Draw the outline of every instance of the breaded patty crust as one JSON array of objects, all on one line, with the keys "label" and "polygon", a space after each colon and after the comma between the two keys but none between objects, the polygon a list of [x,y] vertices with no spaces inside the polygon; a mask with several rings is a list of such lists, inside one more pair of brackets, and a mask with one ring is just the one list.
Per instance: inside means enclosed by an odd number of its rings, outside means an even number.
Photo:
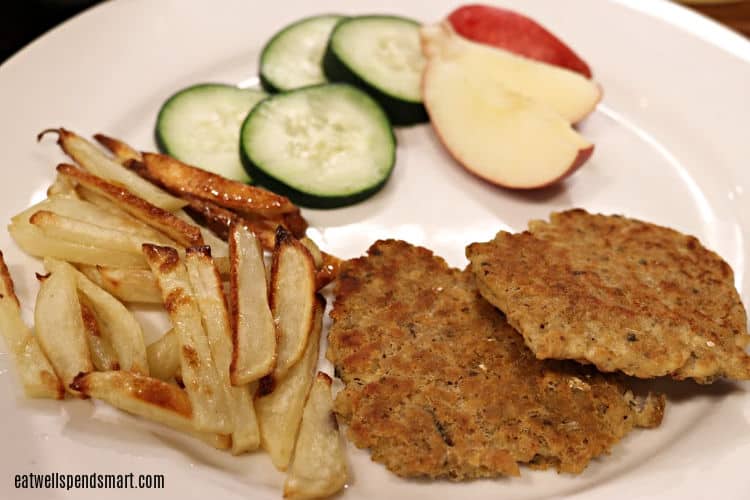
[{"label": "breaded patty crust", "polygon": [[652,427],[660,423],[665,405],[663,395],[636,399],[620,377],[598,373],[575,362],[538,361],[523,343],[523,338],[508,325],[502,314],[479,295],[471,272],[453,269],[426,249],[398,241],[377,241],[364,257],[344,262],[338,280],[327,354],[346,387],[336,397],[335,410],[348,425],[347,435],[358,447],[371,449],[372,458],[400,476],[439,478],[457,480],[519,474],[518,463],[579,474],[592,458],[605,453],[633,427]]},{"label": "breaded patty crust", "polygon": [[552,214],[550,222],[532,221],[529,230],[518,234],[500,232],[493,241],[469,245],[466,252],[482,295],[506,314],[508,322],[522,334],[528,347],[541,359],[571,359],[592,363],[601,371],[618,371],[644,378],[668,375],[678,379],[692,378],[701,383],[709,383],[720,377],[750,379],[750,358],[744,350],[749,340],[745,309],[735,288],[733,273],[729,265],[695,238],[664,227],[620,216],[593,215],[579,209]]}]

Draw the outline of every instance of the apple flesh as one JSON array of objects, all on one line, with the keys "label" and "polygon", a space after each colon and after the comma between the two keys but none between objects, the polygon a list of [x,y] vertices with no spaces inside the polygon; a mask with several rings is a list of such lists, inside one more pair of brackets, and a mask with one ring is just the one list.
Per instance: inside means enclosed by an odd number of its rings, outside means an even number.
[{"label": "apple flesh", "polygon": [[571,70],[580,74],[587,78],[591,78],[592,74],[588,65],[570,48],[548,30],[530,18],[506,9],[481,5],[469,5],[458,8],[448,16],[448,20],[457,33],[466,38],[480,43],[504,49],[525,57]]},{"label": "apple flesh", "polygon": [[[550,106],[515,91],[496,78],[485,78],[483,73],[468,72],[462,49],[457,51],[454,44],[435,44],[435,27],[424,27],[422,31],[423,48],[427,60],[422,83],[423,100],[438,137],[457,162],[474,174],[494,184],[508,188],[529,189],[543,187],[560,181],[581,166],[592,154],[594,146],[576,132],[567,121]],[[471,65],[471,71],[476,71],[476,66]]]},{"label": "apple flesh", "polygon": [[423,51],[427,57],[437,56],[443,59],[448,58],[463,66],[467,77],[497,82],[512,91],[549,106],[570,123],[577,123],[594,110],[601,97],[601,88],[594,82],[572,71],[518,56],[508,51],[473,42],[457,34],[448,22],[439,25],[424,27],[422,37]]}]

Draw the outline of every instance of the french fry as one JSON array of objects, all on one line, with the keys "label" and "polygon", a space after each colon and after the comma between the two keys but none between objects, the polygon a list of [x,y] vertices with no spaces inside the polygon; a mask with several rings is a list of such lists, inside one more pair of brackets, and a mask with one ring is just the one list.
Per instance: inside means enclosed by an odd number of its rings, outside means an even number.
[{"label": "french fry", "polygon": [[275,244],[275,232],[278,225],[277,223],[264,219],[239,219],[239,223],[245,227],[255,235],[264,250],[273,251]]},{"label": "french fry", "polygon": [[145,268],[146,264],[141,256],[130,253],[116,251],[85,245],[79,243],[57,240],[47,236],[39,228],[32,225],[28,220],[13,220],[8,229],[11,236],[21,249],[28,254],[41,258],[49,257],[81,264],[110,266],[122,268]]},{"label": "french fry", "polygon": [[36,337],[24,322],[21,316],[19,301],[15,294],[14,285],[4,260],[2,252],[0,252],[0,331],[5,340],[8,351],[13,358],[26,396],[32,398],[45,398],[62,399],[64,395],[64,389],[62,383],[41,348]]},{"label": "french fry", "polygon": [[302,216],[299,207],[295,211],[291,211],[282,215],[280,219],[280,224],[292,233],[296,238],[304,238],[308,225],[306,219]]},{"label": "french fry", "polygon": [[63,383],[67,391],[76,394],[69,386],[78,373],[93,371],[93,366],[81,314],[81,308],[76,289],[76,280],[74,274],[67,268],[60,267],[42,282],[37,298],[35,313],[35,326],[39,344]]},{"label": "french fry", "polygon": [[201,314],[192,292],[184,264],[174,248],[144,244],[143,251],[152,270],[158,281],[164,303],[179,341],[181,376],[193,407],[196,428],[202,431],[224,433],[232,433],[232,421],[228,414],[228,404],[211,353],[208,338],[203,326]]},{"label": "french fry", "polygon": [[229,245],[230,261],[230,299],[231,303],[233,336],[233,353],[230,371],[232,384],[240,386],[257,380],[273,371],[277,353],[277,335],[268,301],[268,294],[263,253],[256,237],[242,225],[234,225],[230,233]]},{"label": "french fry", "polygon": [[113,204],[105,208],[84,200],[80,200],[60,198],[48,198],[49,205],[44,208],[57,214],[80,220],[86,222],[103,226],[137,236],[147,241],[152,241],[164,244],[173,244],[172,240],[159,231],[137,219]]},{"label": "french fry", "polygon": [[152,227],[157,229],[183,246],[195,246],[204,244],[199,230],[196,226],[183,221],[170,212],[152,204],[129,191],[125,188],[112,184],[98,177],[71,165],[62,164],[57,167],[58,173],[103,196],[131,215]]},{"label": "french fry", "polygon": [[116,355],[121,370],[148,375],[148,365],[146,355],[146,349],[140,325],[131,312],[121,303],[111,295],[99,287],[71,265],[65,262],[53,259],[45,259],[44,264],[46,269],[54,275],[63,271],[74,279],[74,285],[81,294],[85,296],[96,316],[103,338],[110,343]]},{"label": "french fry", "polygon": [[[228,256],[228,246],[225,240],[221,239],[210,230],[200,225],[196,225],[200,231],[204,241],[204,244],[211,247],[212,255],[215,257],[220,256],[224,257]],[[177,217],[191,224],[195,224],[194,220],[182,209],[174,212]]]},{"label": "french fry", "polygon": [[75,190],[75,185],[68,180],[60,176],[56,176],[55,180],[53,182],[50,186],[47,191],[47,196],[52,197],[61,195],[75,199],[79,199],[79,197]]},{"label": "french fry", "polygon": [[213,202],[189,195],[185,195],[184,198],[188,202],[188,206],[184,209],[189,215],[203,225],[210,229],[222,239],[227,240],[229,236],[229,231],[233,223],[237,222],[240,218],[237,214],[230,210],[220,206]]},{"label": "french fry", "polygon": [[347,480],[348,471],[340,434],[334,413],[331,391],[331,377],[319,371],[310,390],[304,410],[293,458],[287,478],[284,485],[284,497],[297,500],[320,498],[332,495],[343,488]]},{"label": "french fry", "polygon": [[341,260],[335,256],[322,252],[322,264],[317,273],[316,278],[316,289],[320,290],[338,277]]},{"label": "french fry", "polygon": [[217,269],[212,259],[209,247],[194,247],[187,249],[186,266],[191,284],[202,315],[212,354],[227,400],[234,427],[232,434],[232,453],[237,454],[256,449],[260,443],[260,436],[249,385],[232,386],[230,382],[230,367],[232,356],[232,335],[222,283]]},{"label": "french fry", "polygon": [[170,329],[159,339],[147,346],[147,358],[151,376],[165,381],[171,381],[180,370],[179,340],[174,330]]},{"label": "french fry", "polygon": [[124,187],[130,191],[136,193],[151,204],[168,211],[176,210],[185,206],[186,202],[173,196],[135,174],[110,158],[92,143],[72,132],[63,128],[45,130],[38,135],[39,140],[47,133],[54,132],[58,134],[58,143],[65,153],[88,172],[111,183]]},{"label": "french fry", "polygon": [[94,135],[95,140],[111,152],[118,163],[122,164],[129,160],[136,160],[140,161],[142,158],[141,154],[136,150],[124,142],[114,138],[99,133]]},{"label": "french fry", "polygon": [[87,302],[86,297],[79,294],[79,300],[81,304],[81,314],[87,339],[93,365],[97,371],[102,371],[119,370],[119,364],[117,360],[116,355],[110,343],[102,336],[98,321],[92,307]]},{"label": "french fry", "polygon": [[261,435],[261,446],[270,453],[272,462],[277,469],[285,471],[290,462],[307,395],[316,371],[323,314],[325,302],[318,294],[315,308],[314,331],[310,334],[303,356],[300,361],[291,367],[286,377],[278,382],[271,381],[272,387],[266,387],[262,380],[259,391],[260,395],[255,404]]},{"label": "french fry", "polygon": [[176,195],[190,195],[213,202],[223,207],[257,215],[264,217],[272,217],[297,210],[296,206],[287,198],[258,187],[230,180],[223,177],[186,164],[168,156],[154,153],[142,153],[143,161],[129,164],[136,172]]},{"label": "french fry", "polygon": [[100,266],[78,265],[79,270],[94,283],[121,301],[135,303],[142,303],[161,304],[162,300],[158,285],[152,273],[147,269],[125,269]]},{"label": "french fry", "polygon": [[316,270],[321,268],[323,264],[323,257],[322,253],[316,243],[308,237],[304,236],[299,238],[298,240],[309,252],[313,260],[314,265]]},{"label": "french fry", "polygon": [[[201,199],[194,196],[186,195],[185,198],[189,203],[185,210],[196,220],[210,229],[219,237],[228,240],[230,227],[234,224],[242,224],[255,234],[264,250],[272,251],[275,244],[275,230],[279,225],[287,227],[286,218],[301,217],[297,212],[291,212],[282,216],[270,219],[260,218],[256,215],[239,215],[231,210],[220,206],[213,202]],[[307,227],[306,222],[302,219],[305,228]],[[297,227],[299,231],[299,222],[296,222]]]},{"label": "french fry", "polygon": [[202,432],[196,431],[193,408],[187,393],[178,387],[160,380],[133,373],[120,371],[82,373],[73,381],[72,386],[83,395],[104,401],[121,410],[161,424],[191,435],[218,449],[227,449],[231,444],[231,439],[228,435]]},{"label": "french fry", "polygon": [[139,236],[144,240],[168,244],[173,242],[163,234],[131,216],[118,208],[106,209],[84,200],[77,199],[66,195],[54,195],[12,217],[12,223],[27,222],[38,211],[49,211],[57,215],[100,226]]},{"label": "french fry", "polygon": [[44,234],[51,238],[72,242],[78,242],[90,246],[138,254],[142,255],[140,246],[144,243],[163,243],[149,239],[144,239],[140,236],[103,226],[82,221],[64,216],[45,210],[41,210],[34,213],[29,220],[31,224],[41,229]]},{"label": "french fry", "polygon": [[316,279],[316,271],[312,256],[305,246],[289,232],[280,226],[276,232],[276,243],[272,260],[270,300],[271,309],[277,330],[278,340],[277,357],[273,377],[278,380],[284,377],[291,366],[301,358],[313,325],[315,305]]}]

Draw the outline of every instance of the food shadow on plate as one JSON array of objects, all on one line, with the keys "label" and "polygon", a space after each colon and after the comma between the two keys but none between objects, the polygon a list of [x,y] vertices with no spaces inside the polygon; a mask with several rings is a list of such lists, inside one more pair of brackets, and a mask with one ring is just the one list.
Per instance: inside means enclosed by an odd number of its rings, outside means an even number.
[{"label": "food shadow on plate", "polygon": [[[215,449],[197,439],[164,426],[125,413],[100,403],[107,408],[99,409],[93,404],[93,400],[69,400],[63,405],[68,418],[61,432],[73,440],[94,448],[104,448],[122,450],[123,453],[135,456],[146,456],[159,457],[164,455],[164,447],[153,446],[157,441],[166,442],[171,450],[184,456],[186,460],[221,468],[227,468],[227,458],[233,458],[224,451]],[[112,444],[120,444],[114,448]]]},{"label": "food shadow on plate", "polygon": [[721,379],[711,384],[699,384],[691,379],[679,381],[666,376],[652,379],[640,379],[632,377],[627,377],[627,383],[634,393],[644,395],[649,392],[662,393],[666,395],[668,403],[680,403],[696,398],[720,399],[733,394],[746,393],[746,389],[737,382]]}]

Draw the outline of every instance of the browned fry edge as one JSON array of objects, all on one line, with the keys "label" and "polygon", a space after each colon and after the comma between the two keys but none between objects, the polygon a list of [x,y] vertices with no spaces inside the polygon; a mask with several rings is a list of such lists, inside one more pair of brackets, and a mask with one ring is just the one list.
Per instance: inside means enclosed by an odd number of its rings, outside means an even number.
[{"label": "browned fry edge", "polygon": [[81,315],[84,326],[85,331],[91,335],[97,337],[101,337],[101,333],[98,321],[93,311],[86,301],[81,298],[79,293],[79,299],[81,310]]},{"label": "browned fry edge", "polygon": [[[207,245],[196,247],[190,247],[185,250],[188,257],[195,256],[194,258],[198,258],[210,262],[213,270],[215,280],[220,290],[222,290],[223,283],[219,270],[211,254],[211,247]],[[228,302],[223,290],[221,296],[230,326],[231,324],[231,316],[229,313]]]},{"label": "browned fry edge", "polygon": [[126,143],[118,139],[99,133],[98,133],[93,136],[96,141],[112,153],[119,161],[126,161],[132,159],[138,160],[142,157],[139,152]]},{"label": "browned fry edge", "polygon": [[43,226],[47,224],[52,224],[58,218],[57,214],[47,210],[39,210],[31,215],[29,218],[29,223],[38,226]]},{"label": "browned fry edge", "polygon": [[332,385],[332,378],[327,374],[323,372],[319,371],[318,371],[316,375],[316,379],[321,381],[327,385],[330,386]]},{"label": "browned fry edge", "polygon": [[[271,281],[269,289],[269,306],[276,320],[276,306],[278,285],[277,280],[279,273],[280,262],[282,251],[287,247],[293,247],[303,252],[306,260],[311,264],[312,274],[311,278],[314,284],[314,290],[317,290],[316,271],[312,255],[308,249],[294,237],[292,233],[281,226],[278,226],[275,233],[275,246],[272,254],[271,269]],[[277,343],[279,341],[280,333],[278,324],[276,324]]]},{"label": "browned fry edge", "polygon": [[[261,378],[260,380],[254,396],[257,399],[271,394],[275,389],[277,381],[275,379],[272,373]],[[324,313],[326,305],[326,299],[319,293],[315,293],[315,305],[313,315],[313,321],[318,321],[317,317],[318,315],[322,316]],[[322,328],[321,328],[317,335],[322,335]],[[313,331],[317,328],[314,322],[313,327]],[[320,339],[317,340],[319,344]]]},{"label": "browned fry edge", "polygon": [[[141,176],[146,169],[148,178],[168,191],[178,195],[191,194],[200,198],[212,201],[226,208],[241,210],[268,217],[295,211],[297,207],[286,197],[262,188],[237,182],[187,164],[169,156],[156,153],[142,152],[143,161],[138,164],[130,163]],[[178,183],[174,177],[179,177],[184,181]]]},{"label": "browned fry edge", "polygon": [[162,273],[167,273],[172,271],[176,268],[180,261],[178,251],[171,247],[144,243],[142,246],[142,250],[148,262],[157,266]]},{"label": "browned fry edge", "polygon": [[150,225],[159,224],[154,226],[184,246],[198,246],[204,244],[199,228],[180,219],[173,214],[150,203],[134,194],[127,189],[110,183],[101,178],[69,164],[60,164],[57,168],[57,172],[111,199],[117,199],[126,207],[130,208],[131,214],[139,218]]},{"label": "browned fry edge", "polygon": [[232,333],[232,353],[230,365],[230,380],[233,385],[236,384],[236,374],[237,368],[239,343],[237,317],[238,306],[239,266],[239,258],[236,238],[238,227],[237,223],[233,223],[230,228],[228,237],[229,257],[229,285],[229,304],[231,312],[229,319]]},{"label": "browned fry edge", "polygon": [[[186,392],[166,382],[153,378],[130,372],[117,371],[109,373],[115,376],[117,385],[128,387],[130,395],[148,404],[177,413],[189,419],[192,418],[193,412],[189,398]],[[70,385],[71,389],[78,391],[87,397],[91,397],[90,373],[78,373]]]},{"label": "browned fry edge", "polygon": [[183,199],[188,201],[188,206],[184,208],[188,214],[194,219],[214,232],[220,238],[227,240],[229,236],[229,232],[231,225],[239,219],[238,215],[231,211],[212,202],[189,195],[184,195]]},{"label": "browned fry edge", "polygon": [[[16,306],[20,308],[20,303],[15,292],[14,282],[13,281],[6,264],[4,258],[2,251],[0,251],[0,277],[4,284],[4,289],[8,295],[8,296],[12,298],[16,305]],[[0,294],[0,298],[2,298],[2,294]]]}]

